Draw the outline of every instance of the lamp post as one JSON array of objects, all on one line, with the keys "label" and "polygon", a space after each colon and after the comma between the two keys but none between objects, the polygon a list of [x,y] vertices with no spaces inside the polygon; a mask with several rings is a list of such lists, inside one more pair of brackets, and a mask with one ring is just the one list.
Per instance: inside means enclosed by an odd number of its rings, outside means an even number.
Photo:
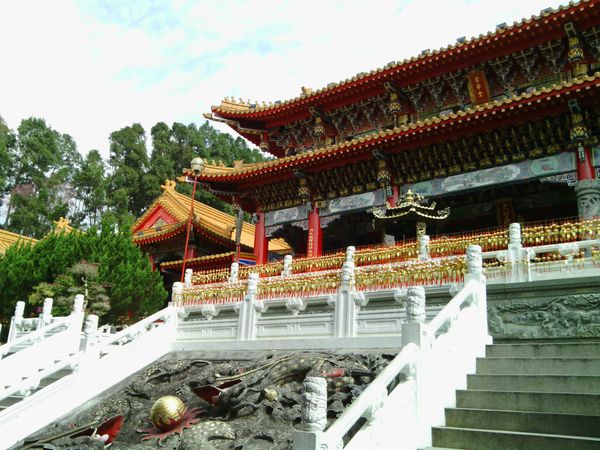
[{"label": "lamp post", "polygon": [[205,163],[203,159],[198,157],[192,159],[191,164],[191,169],[194,174],[194,180],[192,193],[190,210],[187,229],[181,275],[181,281],[183,284],[185,273],[187,256],[189,241],[191,227],[194,209],[195,195],[197,185],[197,181],[198,175],[202,172]]}]

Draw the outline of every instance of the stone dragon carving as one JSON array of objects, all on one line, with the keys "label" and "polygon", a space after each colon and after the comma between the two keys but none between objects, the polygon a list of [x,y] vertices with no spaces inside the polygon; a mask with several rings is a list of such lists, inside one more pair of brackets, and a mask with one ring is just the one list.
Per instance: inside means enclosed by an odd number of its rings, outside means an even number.
[{"label": "stone dragon carving", "polygon": [[[105,439],[110,439],[110,449],[147,450],[158,447],[152,439],[143,442],[139,431],[148,428],[150,407],[159,398],[165,395],[174,395],[181,399],[187,408],[198,408],[200,420],[180,432],[169,435],[161,443],[161,447],[179,450],[247,449],[265,448],[280,449],[291,448],[293,433],[308,416],[302,412],[304,386],[308,385],[305,396],[312,392],[310,377],[316,377],[325,383],[325,395],[318,398],[319,407],[325,406],[325,418],[321,412],[316,420],[321,426],[341,414],[344,409],[392,359],[391,355],[371,354],[305,353],[272,354],[264,352],[224,361],[225,354],[213,354],[214,360],[190,358],[187,354],[172,354],[139,373],[134,379],[88,408],[46,428],[27,442],[28,448],[67,449],[104,449],[109,443]],[[119,428],[100,435],[98,426],[108,419],[118,418]],[[84,428],[89,435],[79,435]]]}]

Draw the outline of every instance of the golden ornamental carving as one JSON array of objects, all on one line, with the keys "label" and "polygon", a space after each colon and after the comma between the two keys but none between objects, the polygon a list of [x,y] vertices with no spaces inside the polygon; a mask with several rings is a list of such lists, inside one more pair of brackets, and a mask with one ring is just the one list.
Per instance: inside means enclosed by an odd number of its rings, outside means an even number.
[{"label": "golden ornamental carving", "polygon": [[176,186],[176,181],[167,179],[163,185],[161,185],[161,189],[168,192],[170,191],[174,191]]}]

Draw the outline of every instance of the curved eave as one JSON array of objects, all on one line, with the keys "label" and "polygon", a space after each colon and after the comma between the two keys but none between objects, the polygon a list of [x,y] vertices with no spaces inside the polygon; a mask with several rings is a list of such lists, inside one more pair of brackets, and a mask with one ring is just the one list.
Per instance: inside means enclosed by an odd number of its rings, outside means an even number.
[{"label": "curved eave", "polygon": [[153,229],[144,230],[143,232],[139,232],[133,235],[132,238],[133,242],[138,245],[144,245],[157,242],[163,241],[172,238],[180,233],[185,230],[185,222],[181,222],[165,227],[158,232]]},{"label": "curved eave", "polygon": [[333,160],[360,155],[378,147],[407,143],[430,141],[440,134],[448,134],[465,129],[471,130],[493,119],[498,123],[515,116],[524,114],[558,102],[566,109],[566,101],[560,97],[570,97],[585,91],[596,90],[600,87],[600,72],[592,76],[586,76],[564,83],[501,101],[490,102],[453,114],[437,117],[390,130],[386,130],[346,142],[318,149],[304,153],[267,162],[236,170],[225,169],[215,166],[207,166],[205,172],[198,177],[204,183],[243,183],[277,176],[295,169],[317,165],[321,166]]},{"label": "curved eave", "polygon": [[598,15],[598,4],[600,0],[582,0],[559,8],[549,13],[538,15],[498,30],[471,39],[463,43],[457,44],[400,62],[389,64],[365,74],[361,74],[318,90],[312,93],[291,99],[274,106],[252,108],[247,104],[224,103],[231,106],[214,106],[210,109],[224,118],[267,121],[273,121],[305,111],[310,106],[327,103],[338,98],[350,96],[354,93],[377,86],[382,90],[383,82],[392,80],[406,84],[417,82],[432,76],[434,72],[446,72],[470,66],[478,62],[500,54],[513,52],[539,42],[555,39],[565,35],[563,27],[566,22],[576,21],[586,29]]}]

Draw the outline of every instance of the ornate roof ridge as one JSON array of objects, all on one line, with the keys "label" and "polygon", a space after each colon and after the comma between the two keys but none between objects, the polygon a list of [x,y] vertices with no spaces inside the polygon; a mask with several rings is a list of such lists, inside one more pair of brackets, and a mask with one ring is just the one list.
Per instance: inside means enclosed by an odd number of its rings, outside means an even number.
[{"label": "ornate roof ridge", "polygon": [[425,50],[419,55],[408,58],[401,61],[395,61],[367,72],[362,72],[338,82],[333,82],[324,87],[315,90],[302,88],[302,95],[281,101],[260,104],[241,99],[237,101],[231,97],[227,97],[221,101],[220,105],[210,107],[215,112],[225,112],[242,114],[269,111],[275,111],[285,106],[326,92],[347,84],[365,79],[385,71],[440,55],[451,50],[476,44],[483,40],[504,35],[509,35],[514,29],[543,19],[593,1],[595,0],[580,0],[575,2],[571,1],[565,5],[561,5],[556,8],[546,8],[537,15],[533,15],[529,18],[524,18],[502,28],[498,27],[494,30],[478,36],[474,36],[466,40],[431,51]]},{"label": "ornate roof ridge", "polygon": [[374,131],[370,134],[347,141],[317,148],[306,152],[267,161],[250,166],[243,166],[239,168],[206,165],[201,175],[204,179],[222,176],[248,174],[263,169],[271,168],[302,159],[310,159],[333,151],[376,139],[426,127],[431,125],[451,122],[456,119],[461,119],[491,109],[504,106],[521,100],[530,99],[546,94],[559,91],[585,82],[596,81],[600,80],[600,72],[596,72],[591,76],[586,75],[546,87],[535,89],[528,93],[524,93],[501,100],[496,100],[469,107],[465,110],[461,110],[455,113],[442,114],[423,120],[381,131]]}]

